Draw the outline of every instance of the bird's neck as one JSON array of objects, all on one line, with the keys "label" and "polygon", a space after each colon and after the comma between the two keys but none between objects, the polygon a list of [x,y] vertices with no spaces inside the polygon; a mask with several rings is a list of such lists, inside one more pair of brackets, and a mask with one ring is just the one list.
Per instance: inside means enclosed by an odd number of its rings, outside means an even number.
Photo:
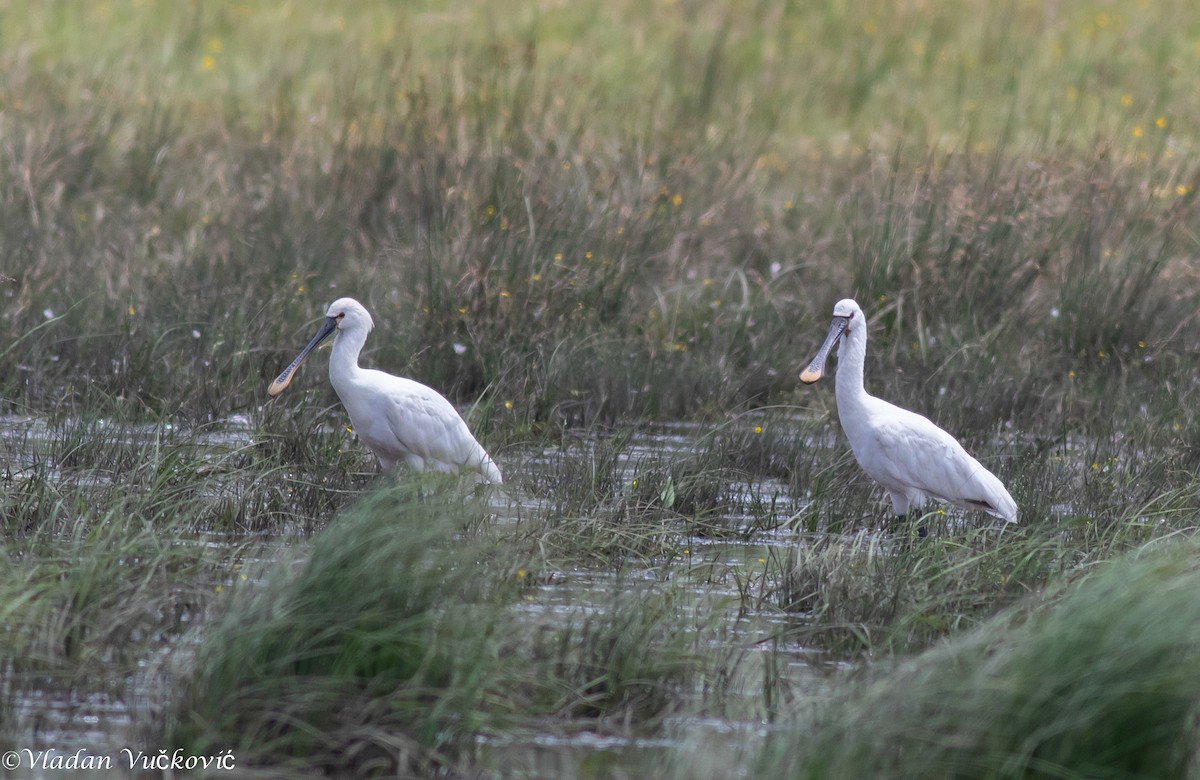
[{"label": "bird's neck", "polygon": [[359,371],[358,358],[366,339],[366,331],[345,331],[339,330],[336,334],[330,357],[329,372],[331,381],[335,386],[344,381],[351,380]]},{"label": "bird's neck", "polygon": [[849,405],[860,404],[868,397],[864,384],[864,367],[867,341],[865,323],[861,323],[842,336],[842,342],[839,347],[836,380],[836,394],[839,408]]}]

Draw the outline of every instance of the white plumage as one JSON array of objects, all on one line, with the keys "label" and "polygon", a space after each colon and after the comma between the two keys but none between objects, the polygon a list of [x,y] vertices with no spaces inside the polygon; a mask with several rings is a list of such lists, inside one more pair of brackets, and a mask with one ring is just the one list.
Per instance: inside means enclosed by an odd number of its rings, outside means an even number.
[{"label": "white plumage", "polygon": [[341,298],[329,306],[325,323],[311,341],[268,388],[269,395],[276,396],[286,388],[298,367],[315,347],[331,333],[337,332],[331,353],[329,368],[330,381],[349,415],[353,430],[378,458],[384,471],[391,472],[400,460],[416,470],[431,469],[448,472],[463,470],[477,471],[489,482],[502,483],[501,472],[448,400],[431,388],[413,380],[358,366],[358,358],[374,322],[365,308],[352,298]]},{"label": "white plumage", "polygon": [[867,394],[863,381],[867,336],[865,316],[855,300],[845,299],[835,304],[833,321],[825,341],[809,365],[801,374],[801,381],[811,384],[822,377],[826,358],[841,336],[836,379],[836,399],[839,418],[860,467],[887,490],[896,514],[901,517],[920,508],[928,497],[983,511],[1009,522],[1017,521],[1017,505],[1000,480],[963,449],[953,437],[926,418]]}]

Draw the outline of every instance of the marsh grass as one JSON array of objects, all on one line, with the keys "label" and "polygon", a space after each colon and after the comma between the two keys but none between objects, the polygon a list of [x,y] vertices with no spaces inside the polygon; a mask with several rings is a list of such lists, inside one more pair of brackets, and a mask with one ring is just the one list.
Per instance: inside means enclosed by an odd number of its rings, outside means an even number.
[{"label": "marsh grass", "polygon": [[[1036,588],[1054,574],[1061,549],[1045,539],[1016,539],[988,528],[949,535],[944,524],[931,523],[931,540],[916,539],[914,528],[901,528],[891,533],[859,532],[848,536],[824,535],[796,546],[779,592],[780,606],[797,614],[792,627],[808,644],[832,648],[841,653],[901,653],[925,647],[937,639],[978,622],[1006,604]],[[937,519],[936,513],[922,521],[927,523]]]},{"label": "marsh grass", "polygon": [[[1021,512],[1020,524],[1008,527],[985,516],[929,505],[925,516],[898,527],[883,493],[876,485],[856,486],[865,503],[878,502],[879,519],[801,535],[791,552],[776,595],[779,607],[795,615],[794,630],[814,644],[852,653],[912,652],[976,624],[1024,595],[1041,591],[1072,572],[1137,549],[1153,540],[1194,531],[1197,514],[1195,475],[1177,472],[1170,457],[1134,457],[1122,448],[1099,447],[1102,452],[1119,452],[1090,462],[1061,449],[1015,459],[1020,465],[1013,481]],[[915,537],[918,524],[929,527],[929,539]],[[1053,496],[1071,495],[1068,505],[1054,503]]]},{"label": "marsh grass", "polygon": [[376,493],[315,539],[307,560],[275,567],[262,587],[239,588],[235,601],[205,636],[165,738],[197,753],[232,744],[242,760],[251,765],[293,766],[297,772],[314,768],[345,773],[421,773],[446,763],[470,741],[489,664],[488,640],[496,625],[485,608],[492,596],[476,565],[468,564],[475,549],[450,545],[453,535],[481,509],[454,500],[442,485],[420,499],[411,487],[399,486]]},{"label": "marsh grass", "polygon": [[[54,679],[48,692],[100,689],[117,701],[142,702],[141,673],[148,660],[179,646],[187,631],[204,620],[217,593],[239,577],[243,561],[258,556],[255,533],[304,535],[305,523],[335,510],[349,492],[328,484],[328,475],[308,477],[273,465],[263,468],[244,425],[223,424],[187,429],[166,421],[150,422],[124,417],[7,420],[2,444],[7,472],[0,505],[4,533],[3,626],[0,653],[12,695]],[[24,720],[6,723],[6,733],[16,734],[31,724]]]},{"label": "marsh grass", "polygon": [[551,515],[570,515],[592,511],[613,501],[624,489],[626,461],[629,455],[631,431],[625,428],[600,436],[589,442],[572,435],[564,435],[558,445],[542,455],[546,462],[523,487],[533,495],[547,499]]},{"label": "marsh grass", "polygon": [[65,666],[79,675],[110,658],[129,663],[149,648],[161,647],[185,628],[188,621],[199,616],[214,581],[222,575],[217,562],[190,548],[168,546],[162,534],[147,527],[131,534],[128,529],[110,530],[102,528],[93,533],[59,545],[55,553],[16,561],[6,582],[7,597],[4,617],[7,623],[18,628],[5,638],[4,651],[13,672],[18,675],[34,675]]},{"label": "marsh grass", "polygon": [[[1194,531],[1197,507],[1196,481],[1186,449],[1175,444],[1162,445],[1162,427],[1108,421],[1109,432],[1094,439],[1066,433],[1045,436],[995,437],[975,449],[1006,480],[1020,507],[1020,525],[1001,528],[988,518],[930,505],[920,522],[930,527],[930,539],[914,539],[912,526],[896,529],[883,491],[860,474],[847,451],[812,480],[813,500],[799,517],[810,535],[801,537],[778,590],[779,606],[797,615],[793,629],[812,643],[849,653],[888,654],[917,651],[980,622],[1026,594],[1042,591],[1072,572],[1127,553],[1155,539]],[[875,505],[874,517],[863,517],[863,507]],[[836,476],[836,490],[824,487]]]},{"label": "marsh grass", "polygon": [[1196,632],[1194,551],[1187,543],[1175,548],[1149,549],[1127,560],[1101,564],[1065,587],[1024,602],[986,624],[872,679],[856,684],[852,694],[817,709],[803,729],[803,740],[790,730],[773,739],[760,756],[757,771],[765,777],[841,777],[922,775],[928,777],[1143,777],[1188,776],[1194,761]]},{"label": "marsh grass", "polygon": [[471,753],[474,733],[537,717],[604,723],[618,729],[632,721],[648,727],[680,709],[706,671],[695,646],[698,625],[673,594],[616,587],[607,602],[581,604],[566,621],[524,620],[507,608],[520,593],[527,574],[513,575],[509,561],[497,557],[477,516],[485,509],[446,484],[422,480],[380,488],[315,538],[305,560],[273,565],[263,585],[241,585],[221,618],[206,629],[190,671],[186,672],[165,739],[196,753],[230,745],[245,764],[308,770],[314,767],[337,774],[426,773],[455,766]]},{"label": "marsh grass", "polygon": [[[96,658],[129,672],[149,653],[173,653],[195,619],[213,699],[196,687],[172,706],[193,745],[231,732],[264,765],[293,745],[344,771],[471,771],[471,728],[504,728],[489,717],[657,725],[668,714],[718,710],[738,695],[708,681],[752,677],[708,619],[672,620],[697,583],[735,596],[709,610],[774,621],[773,649],[800,637],[834,660],[906,657],[984,626],[996,613],[1159,538],[1190,535],[1196,527],[1200,386],[1193,380],[1200,279],[1196,272],[1196,9],[1187,3],[845,4],[649,4],[620,1],[603,6],[446,3],[440,10],[388,3],[260,7],[243,4],[16,4],[0,10],[0,381],[4,627],[0,666],[97,686]],[[268,403],[262,390],[307,340],[330,299],[358,296],[377,320],[361,361],[433,385],[459,406],[528,506],[497,524],[441,492],[410,502],[354,439],[317,354],[284,395]],[[871,327],[865,380],[873,394],[931,417],[1006,482],[1020,505],[1021,525],[1000,534],[976,516],[932,515],[925,545],[892,527],[886,496],[857,469],[837,422],[832,381],[798,387],[797,374],[821,341],[833,302],[849,295],[864,305]],[[576,573],[652,572],[655,588],[512,642],[527,677],[497,663],[495,637],[460,633],[454,610],[515,636],[512,604]],[[293,680],[309,657],[264,654],[298,627],[256,618],[274,604],[324,610],[332,593],[354,606],[313,645],[325,658],[357,656],[306,699]],[[409,647],[378,621],[382,610],[321,560],[361,566],[338,525],[363,527],[379,548],[378,590],[410,602],[424,667],[387,654]],[[775,718],[799,706],[784,650],[763,655],[763,711]],[[270,540],[302,549],[230,599],[222,595]],[[687,454],[637,444],[649,421],[694,424]],[[388,503],[444,531],[461,523],[461,551],[433,530],[386,534]],[[770,539],[761,569],[722,564],[720,544]],[[325,730],[297,727],[347,684],[358,708],[326,708]],[[444,571],[413,555],[421,540],[446,553]],[[421,573],[411,584],[384,575],[400,565]],[[262,677],[243,691],[235,684],[246,667]],[[717,690],[698,705],[681,692]]]},{"label": "marsh grass", "polygon": [[[359,294],[375,312],[388,312],[369,347],[367,361],[427,381],[459,400],[484,396],[515,407],[483,419],[533,432],[547,426],[590,426],[632,416],[671,418],[787,400],[796,383],[795,304],[822,301],[806,322],[847,292],[861,297],[880,329],[871,364],[935,379],[881,388],[902,402],[915,395],[928,410],[942,391],[960,391],[981,371],[1007,377],[977,404],[992,416],[1027,424],[1045,415],[1046,385],[1070,370],[1109,373],[1119,357],[1136,358],[1148,336],[1190,316],[1189,298],[1161,284],[1187,246],[1186,217],[1192,201],[1146,194],[1187,185],[1190,174],[1178,160],[1137,174],[1115,162],[1086,164],[1053,155],[1023,168],[1016,147],[1000,149],[990,170],[968,155],[914,154],[899,146],[888,160],[866,155],[833,160],[800,199],[756,196],[779,187],[770,168],[720,164],[671,149],[646,152],[662,160],[654,169],[588,136],[596,155],[556,144],[544,161],[470,134],[440,140],[433,128],[458,106],[430,93],[403,108],[429,112],[420,122],[381,125],[379,138],[339,139],[322,158],[300,145],[266,149],[235,126],[215,161],[166,154],[148,196],[161,200],[187,179],[212,185],[187,188],[184,202],[131,208],[144,194],[88,186],[125,171],[137,145],[91,137],[125,128],[86,113],[77,126],[39,138],[37,150],[15,150],[12,158],[54,161],[30,179],[40,210],[11,215],[41,240],[21,269],[16,305],[5,312],[14,345],[6,355],[18,367],[7,399],[26,408],[79,404],[84,391],[154,413],[208,420],[253,405],[256,384],[270,377],[307,335],[307,324],[336,293]],[[147,145],[193,132],[170,112],[155,115]],[[989,414],[971,414],[950,427],[976,429]],[[727,199],[715,203],[696,190],[702,184]],[[277,126],[266,134],[291,139],[294,128]],[[183,209],[178,225],[163,217]]]},{"label": "marsh grass", "polygon": [[625,585],[618,581],[609,597],[577,611],[563,623],[534,625],[510,650],[527,660],[518,683],[529,699],[514,709],[510,717],[527,717],[532,713],[542,713],[578,723],[592,723],[603,729],[619,731],[632,721],[652,729],[690,702],[700,681],[718,671],[696,649],[697,636],[710,627],[699,625],[690,613],[698,606],[687,596]]}]

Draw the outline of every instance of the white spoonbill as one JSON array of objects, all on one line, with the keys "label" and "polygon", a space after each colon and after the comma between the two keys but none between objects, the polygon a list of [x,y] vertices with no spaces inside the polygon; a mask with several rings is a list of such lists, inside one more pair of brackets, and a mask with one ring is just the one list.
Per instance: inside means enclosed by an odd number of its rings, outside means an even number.
[{"label": "white spoonbill", "polygon": [[358,301],[342,297],[328,307],[325,322],[310,342],[268,387],[268,394],[274,398],[286,388],[300,365],[314,348],[333,332],[337,331],[330,358],[329,371],[330,381],[349,415],[353,430],[377,457],[384,471],[390,473],[400,460],[418,471],[427,466],[438,471],[455,472],[464,469],[478,471],[489,483],[502,483],[501,472],[448,400],[431,388],[413,380],[358,366],[358,358],[373,324],[370,314]]},{"label": "white spoonbill", "polygon": [[860,467],[888,491],[895,512],[901,520],[912,510],[920,509],[927,497],[982,511],[1009,522],[1017,522],[1017,505],[1000,480],[977,461],[949,434],[924,417],[866,393],[863,380],[867,338],[866,320],[862,310],[854,300],[844,299],[835,304],[832,323],[825,341],[800,378],[806,384],[814,383],[823,375],[826,358],[841,336],[836,379],[836,401],[840,421]]}]

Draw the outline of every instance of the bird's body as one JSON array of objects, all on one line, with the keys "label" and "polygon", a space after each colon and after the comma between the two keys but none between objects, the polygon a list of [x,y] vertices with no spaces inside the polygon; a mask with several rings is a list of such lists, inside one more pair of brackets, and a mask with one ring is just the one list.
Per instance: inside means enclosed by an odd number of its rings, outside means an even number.
[{"label": "bird's body", "polygon": [[968,508],[977,509],[1009,522],[1016,522],[1018,507],[1000,480],[973,457],[948,433],[924,417],[866,393],[863,378],[867,338],[865,317],[857,303],[847,298],[834,307],[834,320],[825,342],[801,377],[803,382],[812,383],[821,377],[825,360],[835,343],[841,341],[836,378],[836,395],[839,418],[860,468],[887,489],[896,514],[901,517],[921,507],[930,497]]},{"label": "bird's body", "polygon": [[489,482],[502,483],[501,472],[448,400],[431,388],[413,380],[358,366],[358,358],[373,323],[367,310],[354,299],[342,298],[329,306],[325,325],[267,390],[272,397],[283,391],[301,362],[330,333],[337,332],[330,358],[329,371],[330,381],[349,415],[353,430],[377,457],[384,471],[390,473],[400,461],[417,470],[431,469],[444,472],[477,471]]}]

